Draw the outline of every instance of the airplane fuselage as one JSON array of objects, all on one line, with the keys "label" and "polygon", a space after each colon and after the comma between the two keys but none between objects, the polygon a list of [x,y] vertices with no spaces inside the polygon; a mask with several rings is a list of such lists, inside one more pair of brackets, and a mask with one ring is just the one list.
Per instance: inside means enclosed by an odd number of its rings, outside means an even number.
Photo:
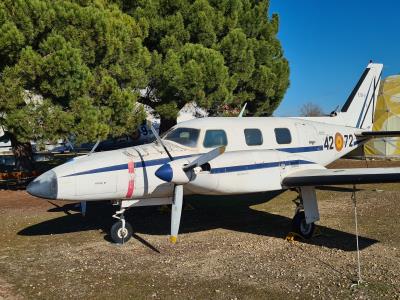
[{"label": "airplane fuselage", "polygon": [[[195,170],[195,176],[185,187],[185,193],[206,194],[236,194],[278,190],[282,189],[281,180],[288,174],[300,170],[325,166],[356,148],[359,142],[354,135],[362,130],[355,128],[329,124],[294,118],[271,118],[206,118],[193,120],[181,123],[173,128],[185,128],[196,129],[199,133],[195,145],[187,146],[168,140],[164,140],[168,149],[175,160],[181,160],[183,165],[212,149],[213,145],[206,145],[205,136],[208,131],[223,131],[226,135],[226,152],[208,163],[210,164],[202,169]],[[173,184],[159,179],[155,174],[156,170],[170,161],[162,147],[156,143],[149,144],[77,157],[66,163],[53,169],[57,184],[57,192],[46,198],[86,201],[138,199],[171,197],[173,192]]]}]

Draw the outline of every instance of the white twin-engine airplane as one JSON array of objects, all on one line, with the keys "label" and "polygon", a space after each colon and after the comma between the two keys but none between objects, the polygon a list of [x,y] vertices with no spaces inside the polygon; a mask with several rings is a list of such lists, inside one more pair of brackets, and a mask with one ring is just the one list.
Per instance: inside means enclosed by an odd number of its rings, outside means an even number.
[{"label": "white twin-engine airplane", "polygon": [[115,243],[125,243],[132,236],[132,227],[124,218],[124,211],[129,207],[172,204],[171,231],[171,241],[176,242],[180,221],[184,194],[225,195],[261,192],[295,188],[299,191],[300,201],[292,221],[293,229],[306,238],[313,236],[314,224],[319,218],[315,187],[320,185],[400,182],[400,168],[325,169],[326,165],[338,159],[374,137],[399,135],[400,132],[372,132],[373,117],[381,78],[382,64],[370,63],[341,110],[325,117],[289,118],[267,117],[225,117],[196,119],[180,123],[167,132],[161,139],[154,130],[157,142],[113,151],[94,153],[78,157],[43,174],[28,185],[27,190],[31,195],[48,199],[88,201],[110,200],[121,207],[114,216],[118,221],[111,227],[111,237]]}]

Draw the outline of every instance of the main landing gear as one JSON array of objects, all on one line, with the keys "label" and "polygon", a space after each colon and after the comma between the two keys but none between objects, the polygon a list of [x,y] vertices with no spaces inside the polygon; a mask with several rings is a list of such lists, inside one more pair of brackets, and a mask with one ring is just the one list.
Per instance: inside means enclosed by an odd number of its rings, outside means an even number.
[{"label": "main landing gear", "polygon": [[[315,229],[315,221],[319,220],[318,206],[316,201],[315,188],[313,187],[303,187],[298,190],[299,194],[298,198],[294,202],[296,205],[295,214],[292,220],[292,231],[306,239],[310,239],[314,235]],[[306,216],[305,209],[304,205],[308,211],[308,219]]]},{"label": "main landing gear", "polygon": [[124,216],[125,208],[121,208],[120,210],[116,212],[113,216],[115,218],[119,220],[113,224],[111,228],[111,232],[110,233],[112,241],[117,244],[123,244],[129,240],[132,236],[133,230],[132,231],[132,226],[125,220]]},{"label": "main landing gear", "polygon": [[295,215],[292,220],[292,228],[293,232],[294,232],[302,236],[302,237],[306,239],[310,239],[313,235],[315,230],[315,224],[314,222],[309,224],[306,223],[306,220],[304,211],[300,211],[295,214]]}]

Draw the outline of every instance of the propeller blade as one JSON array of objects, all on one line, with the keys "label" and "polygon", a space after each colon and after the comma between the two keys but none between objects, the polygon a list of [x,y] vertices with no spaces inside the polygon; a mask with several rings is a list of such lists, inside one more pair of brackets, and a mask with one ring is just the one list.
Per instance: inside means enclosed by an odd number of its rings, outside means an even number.
[{"label": "propeller blade", "polygon": [[157,142],[161,145],[167,154],[171,161],[173,161],[173,158],[162,141],[159,135],[153,126],[150,120],[149,122],[148,120],[147,124],[148,128],[149,126],[153,134],[156,138]]},{"label": "propeller blade", "polygon": [[221,147],[216,148],[209,152],[202,155],[187,165],[183,167],[183,170],[186,171],[202,165],[212,160],[225,152],[226,148],[225,146],[221,146]]},{"label": "propeller blade", "polygon": [[181,216],[183,200],[183,185],[175,185],[174,190],[174,196],[171,213],[171,233],[170,240],[172,243],[176,243],[179,230]]}]

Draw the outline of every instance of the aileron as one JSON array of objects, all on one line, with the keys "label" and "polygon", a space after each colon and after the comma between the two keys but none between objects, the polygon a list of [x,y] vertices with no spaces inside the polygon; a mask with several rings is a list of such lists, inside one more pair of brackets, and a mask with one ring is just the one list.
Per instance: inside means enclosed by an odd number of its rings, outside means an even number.
[{"label": "aileron", "polygon": [[358,137],[373,138],[392,137],[396,137],[400,136],[400,131],[366,131],[358,134],[356,132],[356,136]]},{"label": "aileron", "polygon": [[355,168],[353,169],[310,169],[296,172],[284,178],[281,184],[287,187],[314,186],[325,185],[359,184],[376,183],[383,183],[400,182],[400,168]]}]

